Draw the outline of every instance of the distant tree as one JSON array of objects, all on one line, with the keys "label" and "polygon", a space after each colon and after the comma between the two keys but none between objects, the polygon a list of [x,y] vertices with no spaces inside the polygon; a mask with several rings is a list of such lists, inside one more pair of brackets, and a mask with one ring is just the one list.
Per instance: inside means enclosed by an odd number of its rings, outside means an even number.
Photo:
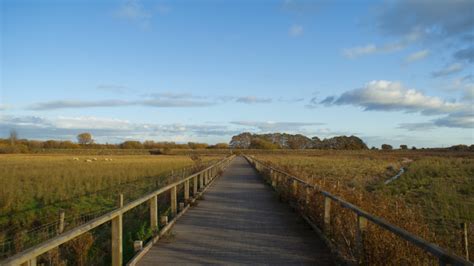
[{"label": "distant tree", "polygon": [[214,148],[219,149],[227,149],[229,148],[229,144],[225,143],[218,143],[214,145]]},{"label": "distant tree", "polygon": [[407,150],[408,148],[408,146],[406,145],[400,145],[400,149],[403,150]]},{"label": "distant tree", "polygon": [[78,143],[83,145],[88,144],[92,144],[93,142],[92,135],[89,133],[87,132],[85,132],[78,135],[77,136]]},{"label": "distant tree", "polygon": [[377,150],[377,149],[374,145],[373,147],[372,145],[371,150]]},{"label": "distant tree", "polygon": [[189,148],[194,149],[206,149],[208,146],[208,144],[204,143],[198,143],[192,142],[188,142],[188,144]]},{"label": "distant tree", "polygon": [[418,149],[414,146],[413,145],[411,149],[413,150],[417,150]]},{"label": "distant tree", "polygon": [[122,143],[121,142],[120,147],[123,149],[143,149],[144,147],[142,143],[138,141],[126,141]]},{"label": "distant tree", "polygon": [[18,134],[16,130],[15,129],[11,129],[10,132],[10,138],[9,136],[10,143],[13,147],[18,139]]},{"label": "distant tree", "polygon": [[157,148],[154,146],[156,146],[155,142],[151,140],[147,140],[143,142],[143,145],[145,149],[150,149]]},{"label": "distant tree", "polygon": [[249,148],[254,149],[276,149],[280,148],[275,144],[271,142],[262,139],[258,139],[258,138],[256,139],[252,139]]},{"label": "distant tree", "polygon": [[382,150],[392,150],[393,148],[391,145],[387,144],[382,144],[381,147]]}]

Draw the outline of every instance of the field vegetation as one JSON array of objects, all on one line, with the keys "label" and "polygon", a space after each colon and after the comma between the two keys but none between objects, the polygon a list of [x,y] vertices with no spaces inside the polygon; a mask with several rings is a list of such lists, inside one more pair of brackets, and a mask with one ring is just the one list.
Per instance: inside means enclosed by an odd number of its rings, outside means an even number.
[{"label": "field vegetation", "polygon": [[[365,210],[428,240],[436,243],[460,256],[464,256],[463,231],[459,225],[466,223],[468,227],[469,242],[474,244],[474,154],[468,153],[399,150],[399,151],[318,151],[304,154],[271,155],[259,154],[256,158],[315,184]],[[423,257],[404,241],[395,241],[393,235],[389,236],[378,230],[373,241],[373,250],[369,255],[373,264],[380,264],[384,261],[391,261],[395,264],[408,262],[402,258],[413,258],[415,262]],[[354,259],[354,243],[350,241],[350,235],[341,234],[332,236],[340,245],[349,259]],[[351,232],[347,226],[354,223],[355,217],[348,214],[334,221],[336,227],[338,223],[342,232]],[[402,167],[406,170],[399,178],[388,184],[384,184],[385,181],[397,174]],[[312,215],[320,216],[322,206],[314,206]],[[381,249],[384,244],[390,247],[390,251]],[[473,254],[474,250],[471,244],[470,253]],[[402,247],[398,251],[393,247]],[[421,259],[418,263],[427,263]],[[338,212],[343,213],[342,209]]]},{"label": "field vegetation", "polygon": [[61,210],[65,211],[69,227],[73,227],[82,220],[89,219],[115,208],[118,194],[122,193],[126,203],[162,186],[166,183],[199,170],[223,157],[221,156],[147,155],[127,155],[117,156],[103,155],[93,156],[14,154],[12,155],[0,155],[0,184],[2,188],[0,192],[0,243],[7,243],[8,246],[0,246],[0,250],[7,255],[50,237],[50,233],[55,233],[55,228],[48,228],[48,225],[57,226],[58,214]]}]

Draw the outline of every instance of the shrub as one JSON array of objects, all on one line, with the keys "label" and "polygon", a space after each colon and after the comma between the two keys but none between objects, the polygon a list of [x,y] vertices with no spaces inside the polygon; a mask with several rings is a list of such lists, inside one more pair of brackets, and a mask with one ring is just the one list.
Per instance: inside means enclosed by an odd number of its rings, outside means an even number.
[{"label": "shrub", "polygon": [[382,144],[381,147],[382,150],[392,150],[393,148],[391,145],[387,144]]}]

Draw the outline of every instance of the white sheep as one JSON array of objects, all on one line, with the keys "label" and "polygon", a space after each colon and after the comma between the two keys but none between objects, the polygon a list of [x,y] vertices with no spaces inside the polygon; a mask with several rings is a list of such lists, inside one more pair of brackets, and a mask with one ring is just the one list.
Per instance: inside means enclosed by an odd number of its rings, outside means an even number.
[{"label": "white sheep", "polygon": [[79,158],[75,157],[72,159],[75,161],[79,161]]},{"label": "white sheep", "polygon": [[93,161],[89,159],[86,159],[85,162],[89,162],[88,163]]},{"label": "white sheep", "polygon": [[96,161],[97,161],[97,158],[94,158],[91,160]]}]

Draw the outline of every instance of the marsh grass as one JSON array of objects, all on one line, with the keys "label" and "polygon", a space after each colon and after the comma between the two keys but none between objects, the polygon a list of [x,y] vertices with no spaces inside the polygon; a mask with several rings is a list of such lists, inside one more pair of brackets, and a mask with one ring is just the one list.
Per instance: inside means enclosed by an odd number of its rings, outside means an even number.
[{"label": "marsh grass", "polygon": [[[115,208],[118,194],[123,193],[125,203],[131,201],[168,183],[178,179],[221,158],[216,156],[202,156],[199,167],[189,156],[143,156],[139,155],[111,156],[32,155],[0,155],[0,204],[0,242],[6,243],[1,255],[6,256],[56,235],[59,210],[66,210],[66,230],[85,222]],[[130,226],[139,228],[145,226],[134,223]]]},{"label": "marsh grass", "polygon": [[[474,242],[474,233],[472,224],[474,221],[474,156],[451,156],[447,153],[423,155],[419,152],[387,153],[383,151],[379,154],[369,151],[356,153],[334,152],[321,154],[315,153],[308,155],[258,155],[257,158],[289,173],[304,179],[341,198],[412,233],[437,244],[460,256],[464,256],[460,223],[466,222],[471,224],[469,230],[470,244]],[[382,265],[390,262],[394,264],[433,264],[435,260],[417,248],[392,234],[369,223],[366,245],[366,260],[373,265]],[[349,261],[355,261],[355,216],[339,206],[334,206],[331,211],[333,217],[330,237]],[[322,229],[323,214],[322,196],[316,193],[312,197],[311,205],[304,209]],[[384,185],[383,181],[392,176],[402,166],[408,169],[400,178],[388,185]],[[284,200],[292,199],[289,183],[277,188]],[[474,250],[471,244],[470,253],[473,254]],[[297,200],[304,205],[303,198]],[[300,197],[305,194],[300,190]]]}]

